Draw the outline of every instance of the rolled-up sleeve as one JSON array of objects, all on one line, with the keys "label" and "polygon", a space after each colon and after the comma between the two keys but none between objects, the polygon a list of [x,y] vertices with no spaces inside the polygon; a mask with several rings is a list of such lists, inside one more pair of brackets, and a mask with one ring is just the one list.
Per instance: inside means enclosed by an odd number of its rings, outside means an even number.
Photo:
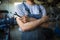
[{"label": "rolled-up sleeve", "polygon": [[42,16],[46,16],[47,14],[46,15],[46,10],[41,4],[40,6],[42,14]]}]

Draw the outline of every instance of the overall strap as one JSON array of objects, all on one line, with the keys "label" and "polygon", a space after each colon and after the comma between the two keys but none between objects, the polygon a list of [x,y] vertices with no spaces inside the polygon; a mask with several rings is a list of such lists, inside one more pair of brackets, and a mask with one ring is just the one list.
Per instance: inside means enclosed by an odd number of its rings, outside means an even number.
[{"label": "overall strap", "polygon": [[23,1],[23,6],[24,6],[26,11],[30,14],[31,14],[30,10],[29,9]]},{"label": "overall strap", "polygon": [[37,4],[39,10],[39,14],[40,12],[42,15],[42,11],[39,4]]}]

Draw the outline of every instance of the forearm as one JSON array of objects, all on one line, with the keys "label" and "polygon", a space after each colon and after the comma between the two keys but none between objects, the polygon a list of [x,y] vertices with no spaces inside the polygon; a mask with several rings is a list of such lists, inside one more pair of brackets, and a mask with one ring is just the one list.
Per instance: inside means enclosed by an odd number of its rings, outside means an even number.
[{"label": "forearm", "polygon": [[24,23],[20,20],[19,19],[18,17],[16,20],[19,26],[23,31],[30,30],[34,29],[35,28],[39,25],[45,22],[46,22],[48,17],[47,16],[45,17],[40,18],[42,19],[35,20],[30,22]]},{"label": "forearm", "polygon": [[[38,19],[39,20],[31,21],[31,22],[27,22],[27,23],[21,23],[21,21],[19,19],[16,19],[19,26],[23,31],[31,30],[37,27],[38,25],[40,25],[41,23],[43,23],[42,19]],[[21,24],[20,23],[21,23]]]},{"label": "forearm", "polygon": [[[41,24],[38,25],[41,27],[48,27],[49,23],[47,19],[47,22],[45,22]],[[33,21],[38,20],[34,18],[30,18],[29,22],[30,20],[30,22]]]}]

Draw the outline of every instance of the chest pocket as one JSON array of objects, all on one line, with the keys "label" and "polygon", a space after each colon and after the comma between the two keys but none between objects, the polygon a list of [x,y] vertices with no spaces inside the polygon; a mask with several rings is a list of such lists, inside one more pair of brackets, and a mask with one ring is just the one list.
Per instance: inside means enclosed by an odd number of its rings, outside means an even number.
[{"label": "chest pocket", "polygon": [[37,8],[38,8],[40,14],[31,14],[30,10],[29,9],[25,4],[23,1],[23,7],[24,5],[25,9],[28,13],[28,17],[32,17],[38,19],[42,17],[42,14],[40,6],[37,4]]}]

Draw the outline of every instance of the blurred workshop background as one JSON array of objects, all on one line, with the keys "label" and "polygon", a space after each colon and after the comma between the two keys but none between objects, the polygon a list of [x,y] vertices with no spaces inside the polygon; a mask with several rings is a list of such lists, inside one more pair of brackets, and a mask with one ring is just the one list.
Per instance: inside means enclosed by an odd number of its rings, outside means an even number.
[{"label": "blurred workshop background", "polygon": [[[19,4],[21,4],[22,0],[0,0],[0,40],[20,40],[20,33],[18,29],[18,27],[14,18],[13,17],[15,13],[15,6]],[[60,0],[35,0],[36,3],[41,4],[45,7],[48,15],[49,15],[50,21],[48,29],[45,30],[48,30],[47,34],[48,32],[51,37],[53,34],[54,40],[60,40]]]}]

